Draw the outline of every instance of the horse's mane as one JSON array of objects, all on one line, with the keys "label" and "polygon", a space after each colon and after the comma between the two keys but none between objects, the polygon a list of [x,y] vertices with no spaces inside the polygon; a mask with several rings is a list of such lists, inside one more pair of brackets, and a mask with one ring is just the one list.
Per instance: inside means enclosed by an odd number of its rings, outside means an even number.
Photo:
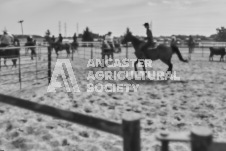
[{"label": "horse's mane", "polygon": [[131,35],[131,41],[133,45],[134,48],[137,49],[140,47],[140,44],[145,43],[145,42],[141,40],[135,36],[134,37],[131,33],[130,37]]},{"label": "horse's mane", "polygon": [[131,35],[132,37],[132,42],[133,40],[134,44],[138,44],[143,43],[145,42],[141,40],[135,36]]}]

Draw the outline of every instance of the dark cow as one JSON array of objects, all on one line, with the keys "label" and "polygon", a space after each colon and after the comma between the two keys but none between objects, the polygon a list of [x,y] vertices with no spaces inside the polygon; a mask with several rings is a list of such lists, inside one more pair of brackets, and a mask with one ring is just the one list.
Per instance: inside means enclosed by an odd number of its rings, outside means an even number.
[{"label": "dark cow", "polygon": [[213,47],[208,48],[210,49],[210,52],[209,61],[213,61],[213,56],[216,55],[221,55],[220,60],[220,61],[224,61],[224,56],[226,53],[225,48],[223,47],[214,47],[216,48]]}]

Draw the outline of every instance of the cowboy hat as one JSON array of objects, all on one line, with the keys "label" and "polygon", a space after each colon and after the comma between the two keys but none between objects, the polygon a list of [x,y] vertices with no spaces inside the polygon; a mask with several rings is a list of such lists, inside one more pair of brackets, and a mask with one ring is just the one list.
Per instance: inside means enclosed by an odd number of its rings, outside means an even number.
[{"label": "cowboy hat", "polygon": [[149,26],[149,23],[145,23],[142,25],[146,26]]}]

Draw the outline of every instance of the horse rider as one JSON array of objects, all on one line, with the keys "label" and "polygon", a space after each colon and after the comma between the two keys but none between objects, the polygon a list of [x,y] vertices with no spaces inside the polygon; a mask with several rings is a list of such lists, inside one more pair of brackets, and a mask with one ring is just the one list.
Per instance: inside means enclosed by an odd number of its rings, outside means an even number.
[{"label": "horse rider", "polygon": [[32,35],[31,35],[27,37],[27,44],[32,45],[34,45],[35,41],[33,39]]},{"label": "horse rider", "polygon": [[193,52],[194,45],[195,43],[192,36],[190,34],[188,42],[189,52]]},{"label": "horse rider", "polygon": [[104,38],[104,42],[107,46],[107,47],[112,49],[113,51],[115,48],[114,42],[112,36],[112,32],[108,32],[105,36]]},{"label": "horse rider", "polygon": [[150,27],[148,23],[145,23],[143,24],[146,30],[146,33],[147,37],[145,38],[147,41],[143,46],[141,49],[141,51],[143,51],[149,47],[154,47],[153,37],[152,32],[150,29]]},{"label": "horse rider", "polygon": [[177,47],[177,43],[176,38],[177,37],[173,36],[170,44],[171,47]]},{"label": "horse rider", "polygon": [[58,41],[56,42],[61,43],[63,42],[63,38],[61,34],[59,34]]},{"label": "horse rider", "polygon": [[52,38],[50,38],[50,34],[51,34],[49,30],[47,30],[45,34],[45,38],[44,36],[45,40],[45,41],[50,42],[48,41]]},{"label": "horse rider", "polygon": [[77,37],[77,36],[75,32],[72,38],[73,38],[72,47],[73,45],[73,51],[75,48],[76,50],[78,46]]},{"label": "horse rider", "polygon": [[191,60],[191,54],[193,53],[194,49],[195,43],[192,36],[190,34],[188,42],[189,54],[188,59]]},{"label": "horse rider", "polygon": [[76,33],[74,33],[73,38],[73,42],[76,43],[77,41],[77,37]]},{"label": "horse rider", "polygon": [[53,35],[51,39],[53,43],[54,41],[55,43],[55,36]]},{"label": "horse rider", "polygon": [[63,38],[61,34],[60,33],[58,39],[56,43],[57,43],[59,49],[61,49],[61,45],[63,41]]},{"label": "horse rider", "polygon": [[51,34],[49,30],[47,30],[44,37],[44,42],[45,42],[50,45],[52,42],[52,38],[51,40],[50,34]]},{"label": "horse rider", "polygon": [[3,32],[3,34],[0,39],[1,45],[0,43],[0,47],[6,47],[12,45],[13,45],[14,41],[14,39],[13,35],[9,34],[9,31],[8,33],[5,29]]}]

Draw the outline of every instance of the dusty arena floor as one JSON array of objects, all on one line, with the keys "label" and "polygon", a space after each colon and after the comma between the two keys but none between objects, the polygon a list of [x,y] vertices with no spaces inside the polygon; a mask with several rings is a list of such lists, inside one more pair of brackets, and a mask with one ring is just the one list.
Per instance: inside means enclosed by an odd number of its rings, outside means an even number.
[{"label": "dusty arena floor", "polygon": [[[138,92],[128,92],[108,93],[104,92],[100,93],[95,92],[93,93],[86,92],[86,85],[90,82],[86,80],[89,71],[109,70],[106,68],[87,68],[87,60],[75,58],[72,64],[79,86],[82,92],[78,93],[67,93],[64,88],[59,88],[56,93],[47,93],[47,80],[35,80],[29,83],[23,84],[23,89],[20,91],[18,85],[11,85],[1,86],[0,93],[9,95],[33,101],[38,103],[47,104],[59,108],[111,120],[121,123],[123,113],[138,113],[141,117],[141,123],[142,151],[154,151],[159,150],[160,143],[155,140],[155,134],[162,129],[173,131],[188,131],[194,126],[205,126],[210,127],[213,131],[215,140],[226,140],[226,76],[226,62],[209,62],[207,54],[204,58],[200,54],[193,57],[189,63],[180,62],[174,54],[173,60],[174,70],[181,79],[180,81],[152,81],[148,80],[140,81],[132,81],[134,83],[139,84]],[[15,107],[1,104],[0,109],[0,150],[9,151],[106,151],[122,151],[122,139],[112,135],[60,120]],[[165,71],[168,67],[160,61],[153,62],[153,68],[148,68],[149,71]],[[189,151],[189,144],[176,144],[169,146],[174,151]],[[129,71],[134,69],[133,68],[119,68],[109,69],[117,71],[125,70]],[[115,84],[126,83],[130,83],[131,81],[118,81],[114,81]],[[100,83],[104,84],[109,81],[95,81],[95,83]]]}]

